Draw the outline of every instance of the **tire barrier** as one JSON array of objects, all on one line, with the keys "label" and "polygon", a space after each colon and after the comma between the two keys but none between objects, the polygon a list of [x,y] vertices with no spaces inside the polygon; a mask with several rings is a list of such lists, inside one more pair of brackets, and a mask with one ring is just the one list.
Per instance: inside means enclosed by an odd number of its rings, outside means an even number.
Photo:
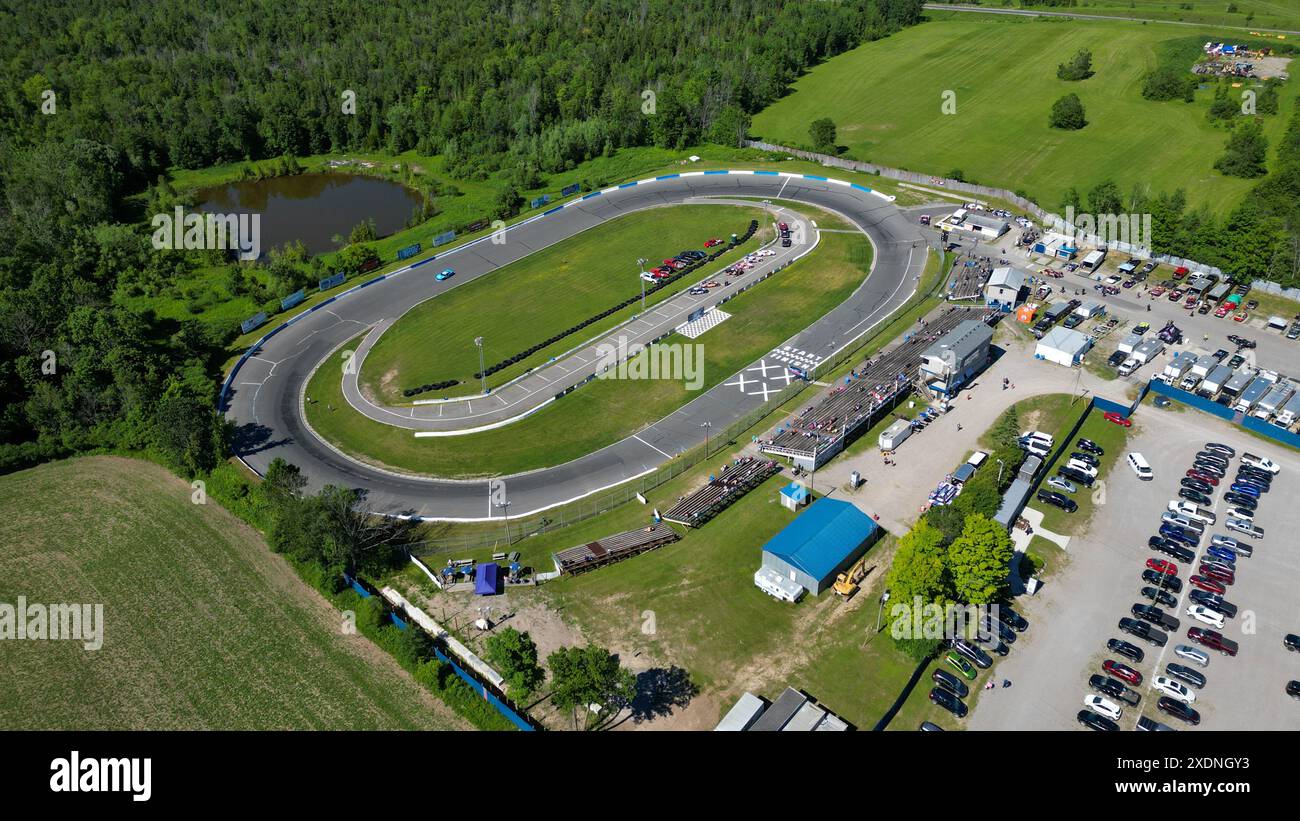
[{"label": "tire barrier", "polygon": [[[642,297],[637,294],[543,341],[489,366],[484,370],[473,374],[472,378],[476,380],[490,376],[525,359],[542,350],[638,302]],[[646,289],[646,295],[652,294],[685,276],[714,261],[723,254],[748,241],[757,232],[759,225],[758,220],[751,220],[746,231],[711,253],[686,265]],[[461,380],[450,380],[431,386],[426,385],[404,390],[403,395],[409,397],[426,390],[436,390],[459,384]]]},{"label": "tire barrier", "polygon": [[403,395],[408,398],[425,392],[441,390],[460,384],[460,380],[447,380],[433,383],[429,383],[412,388],[403,389]]}]

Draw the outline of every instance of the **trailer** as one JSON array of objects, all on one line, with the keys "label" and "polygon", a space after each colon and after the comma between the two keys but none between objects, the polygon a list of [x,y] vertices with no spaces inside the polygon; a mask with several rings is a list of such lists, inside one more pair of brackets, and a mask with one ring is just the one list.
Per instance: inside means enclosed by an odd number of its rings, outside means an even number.
[{"label": "trailer", "polygon": [[1138,345],[1142,344],[1142,335],[1135,333],[1131,333],[1119,343],[1117,350],[1120,352],[1131,355]]},{"label": "trailer", "polygon": [[1257,403],[1251,415],[1265,420],[1279,412],[1295,393],[1295,386],[1288,382],[1280,381],[1273,384],[1267,393]]},{"label": "trailer", "polygon": [[1198,358],[1195,354],[1189,351],[1182,351],[1175,354],[1170,362],[1164,369],[1162,374],[1163,380],[1169,384],[1175,384],[1191,371]]},{"label": "trailer", "polygon": [[1262,377],[1257,376],[1242,390],[1233,410],[1242,413],[1250,413],[1255,406],[1273,387],[1273,382]]},{"label": "trailer", "polygon": [[1212,399],[1219,393],[1227,382],[1233,377],[1233,372],[1227,365],[1219,364],[1212,367],[1200,384],[1196,392],[1199,396]]},{"label": "trailer", "polygon": [[1132,352],[1132,358],[1136,359],[1140,364],[1145,364],[1149,362],[1161,353],[1164,349],[1164,343],[1157,339],[1148,339],[1143,342],[1134,348]]},{"label": "trailer", "polygon": [[892,451],[912,434],[912,425],[910,420],[900,419],[891,424],[888,428],[879,435],[878,440],[879,447],[883,451]]},{"label": "trailer", "polygon": [[1245,368],[1234,373],[1230,379],[1223,385],[1221,393],[1225,396],[1235,401],[1250,384],[1255,379],[1255,371],[1249,368]]},{"label": "trailer", "polygon": [[1285,404],[1272,423],[1284,429],[1290,428],[1300,417],[1300,392],[1298,392]]}]

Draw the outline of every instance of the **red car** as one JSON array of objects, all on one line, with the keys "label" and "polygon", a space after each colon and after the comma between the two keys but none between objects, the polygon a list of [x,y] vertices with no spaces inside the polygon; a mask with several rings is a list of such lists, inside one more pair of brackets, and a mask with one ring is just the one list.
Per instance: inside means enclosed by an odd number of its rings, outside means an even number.
[{"label": "red car", "polygon": [[1216,650],[1227,656],[1237,656],[1238,646],[1236,642],[1226,638],[1219,632],[1212,630],[1194,627],[1188,629],[1188,638],[1208,648]]},{"label": "red car", "polygon": [[1226,587],[1213,579],[1201,576],[1193,575],[1188,580],[1191,585],[1205,591],[1213,594],[1222,595],[1226,592]]},{"label": "red car", "polygon": [[1219,482],[1217,478],[1211,475],[1192,470],[1188,470],[1186,474],[1187,477],[1202,481],[1212,486],[1217,486]]},{"label": "red car", "polygon": [[715,238],[711,238],[704,243],[704,247],[711,248],[716,246],[722,244],[721,240]]},{"label": "red car", "polygon": [[1189,269],[1184,266],[1179,266],[1174,273],[1174,277],[1180,279],[1187,275],[1189,273]]},{"label": "red car", "polygon": [[1165,293],[1166,289],[1162,286],[1158,286],[1151,289],[1150,293],[1153,298],[1158,297]]},{"label": "red car", "polygon": [[1177,575],[1177,566],[1171,562],[1163,559],[1149,558],[1146,563],[1147,568],[1166,575]]},{"label": "red car", "polygon": [[1216,309],[1214,313],[1215,317],[1219,318],[1223,318],[1230,312],[1231,308],[1229,305],[1225,304]]},{"label": "red car", "polygon": [[1178,289],[1174,289],[1169,292],[1167,297],[1169,301],[1174,302],[1178,301],[1183,295],[1183,291]]},{"label": "red car", "polygon": [[1233,320],[1238,323],[1245,322],[1249,315],[1245,312],[1239,312],[1233,316]]},{"label": "red car", "polygon": [[1104,417],[1107,421],[1126,427],[1130,427],[1132,423],[1130,419],[1116,412],[1105,412]]},{"label": "red car", "polygon": [[779,222],[779,229],[781,232],[785,232],[789,230],[789,228],[787,224],[783,222]]},{"label": "red car", "polygon": [[1235,573],[1231,571],[1216,567],[1209,566],[1202,564],[1199,569],[1201,575],[1213,581],[1226,585],[1231,585],[1235,583]]},{"label": "red car", "polygon": [[1142,681],[1142,675],[1134,669],[1122,663],[1107,659],[1102,666],[1105,672],[1130,684],[1135,685],[1140,685]]}]

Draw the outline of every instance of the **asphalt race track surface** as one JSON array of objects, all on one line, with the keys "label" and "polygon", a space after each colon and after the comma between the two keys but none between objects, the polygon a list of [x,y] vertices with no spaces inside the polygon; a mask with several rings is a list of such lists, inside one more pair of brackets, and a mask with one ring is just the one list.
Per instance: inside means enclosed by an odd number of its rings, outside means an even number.
[{"label": "asphalt race track surface", "polygon": [[[589,195],[508,229],[508,242],[496,245],[486,238],[449,251],[417,267],[400,270],[305,313],[263,338],[232,372],[223,395],[223,408],[236,429],[234,451],[249,467],[261,474],[276,456],[301,467],[313,490],[327,484],[365,489],[369,506],[376,512],[448,520],[494,519],[487,480],[463,481],[406,475],[362,464],[318,439],[302,418],[303,389],[315,367],[348,340],[380,322],[389,321],[432,295],[484,274],[601,223],[640,209],[682,203],[696,197],[760,197],[801,202],[832,210],[864,230],[874,246],[873,272],[847,300],[781,346],[825,359],[889,318],[914,294],[925,263],[927,240],[916,224],[880,195],[831,180],[782,173],[696,173],[626,184]],[[571,501],[647,473],[705,438],[704,421],[718,432],[757,407],[789,381],[783,363],[769,356],[724,381],[638,434],[567,463],[506,478],[511,516],[526,515]],[[444,267],[454,267],[457,277],[439,284],[432,276]]]}]

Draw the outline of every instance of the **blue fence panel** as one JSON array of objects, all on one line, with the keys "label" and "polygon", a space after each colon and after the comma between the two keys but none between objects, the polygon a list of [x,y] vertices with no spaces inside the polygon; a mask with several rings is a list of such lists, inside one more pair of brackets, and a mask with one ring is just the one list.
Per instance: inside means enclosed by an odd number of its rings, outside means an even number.
[{"label": "blue fence panel", "polygon": [[417,254],[421,251],[422,247],[420,243],[416,243],[398,250],[396,256],[398,260],[405,260]]},{"label": "blue fence panel", "polygon": [[478,694],[482,696],[509,721],[522,731],[533,732],[535,728],[489,691],[476,679],[459,666],[453,659],[436,646],[434,652],[438,659],[450,665],[455,673],[464,681]]},{"label": "blue fence panel", "polygon": [[447,231],[432,238],[431,243],[434,247],[436,247],[450,243],[456,236],[455,231]]},{"label": "blue fence panel", "polygon": [[268,318],[264,311],[259,313],[241,323],[241,329],[242,333],[247,333],[265,323]]},{"label": "blue fence panel", "polygon": [[550,202],[550,194],[544,194],[531,200],[530,208],[536,209]]},{"label": "blue fence panel", "polygon": [[1211,400],[1169,385],[1160,381],[1152,380],[1148,386],[1151,391],[1228,421],[1232,421],[1234,417],[1233,410]]},{"label": "blue fence panel", "polygon": [[1295,434],[1269,423],[1264,420],[1253,417],[1247,417],[1242,421],[1242,426],[1249,430],[1271,438],[1292,448],[1300,449],[1300,435]]},{"label": "blue fence panel", "polygon": [[345,273],[340,273],[320,280],[318,286],[320,291],[325,291],[341,285],[346,279]]},{"label": "blue fence panel", "polygon": [[564,187],[561,191],[561,195],[562,197],[571,195],[577,193],[581,190],[581,185],[577,183]]},{"label": "blue fence panel", "polygon": [[281,301],[281,310],[287,310],[301,303],[305,300],[305,289],[299,289],[298,291],[285,297]]},{"label": "blue fence panel", "polygon": [[1130,414],[1130,406],[1100,397],[1094,397],[1093,402],[1093,406],[1103,412],[1114,412],[1126,417]]}]

